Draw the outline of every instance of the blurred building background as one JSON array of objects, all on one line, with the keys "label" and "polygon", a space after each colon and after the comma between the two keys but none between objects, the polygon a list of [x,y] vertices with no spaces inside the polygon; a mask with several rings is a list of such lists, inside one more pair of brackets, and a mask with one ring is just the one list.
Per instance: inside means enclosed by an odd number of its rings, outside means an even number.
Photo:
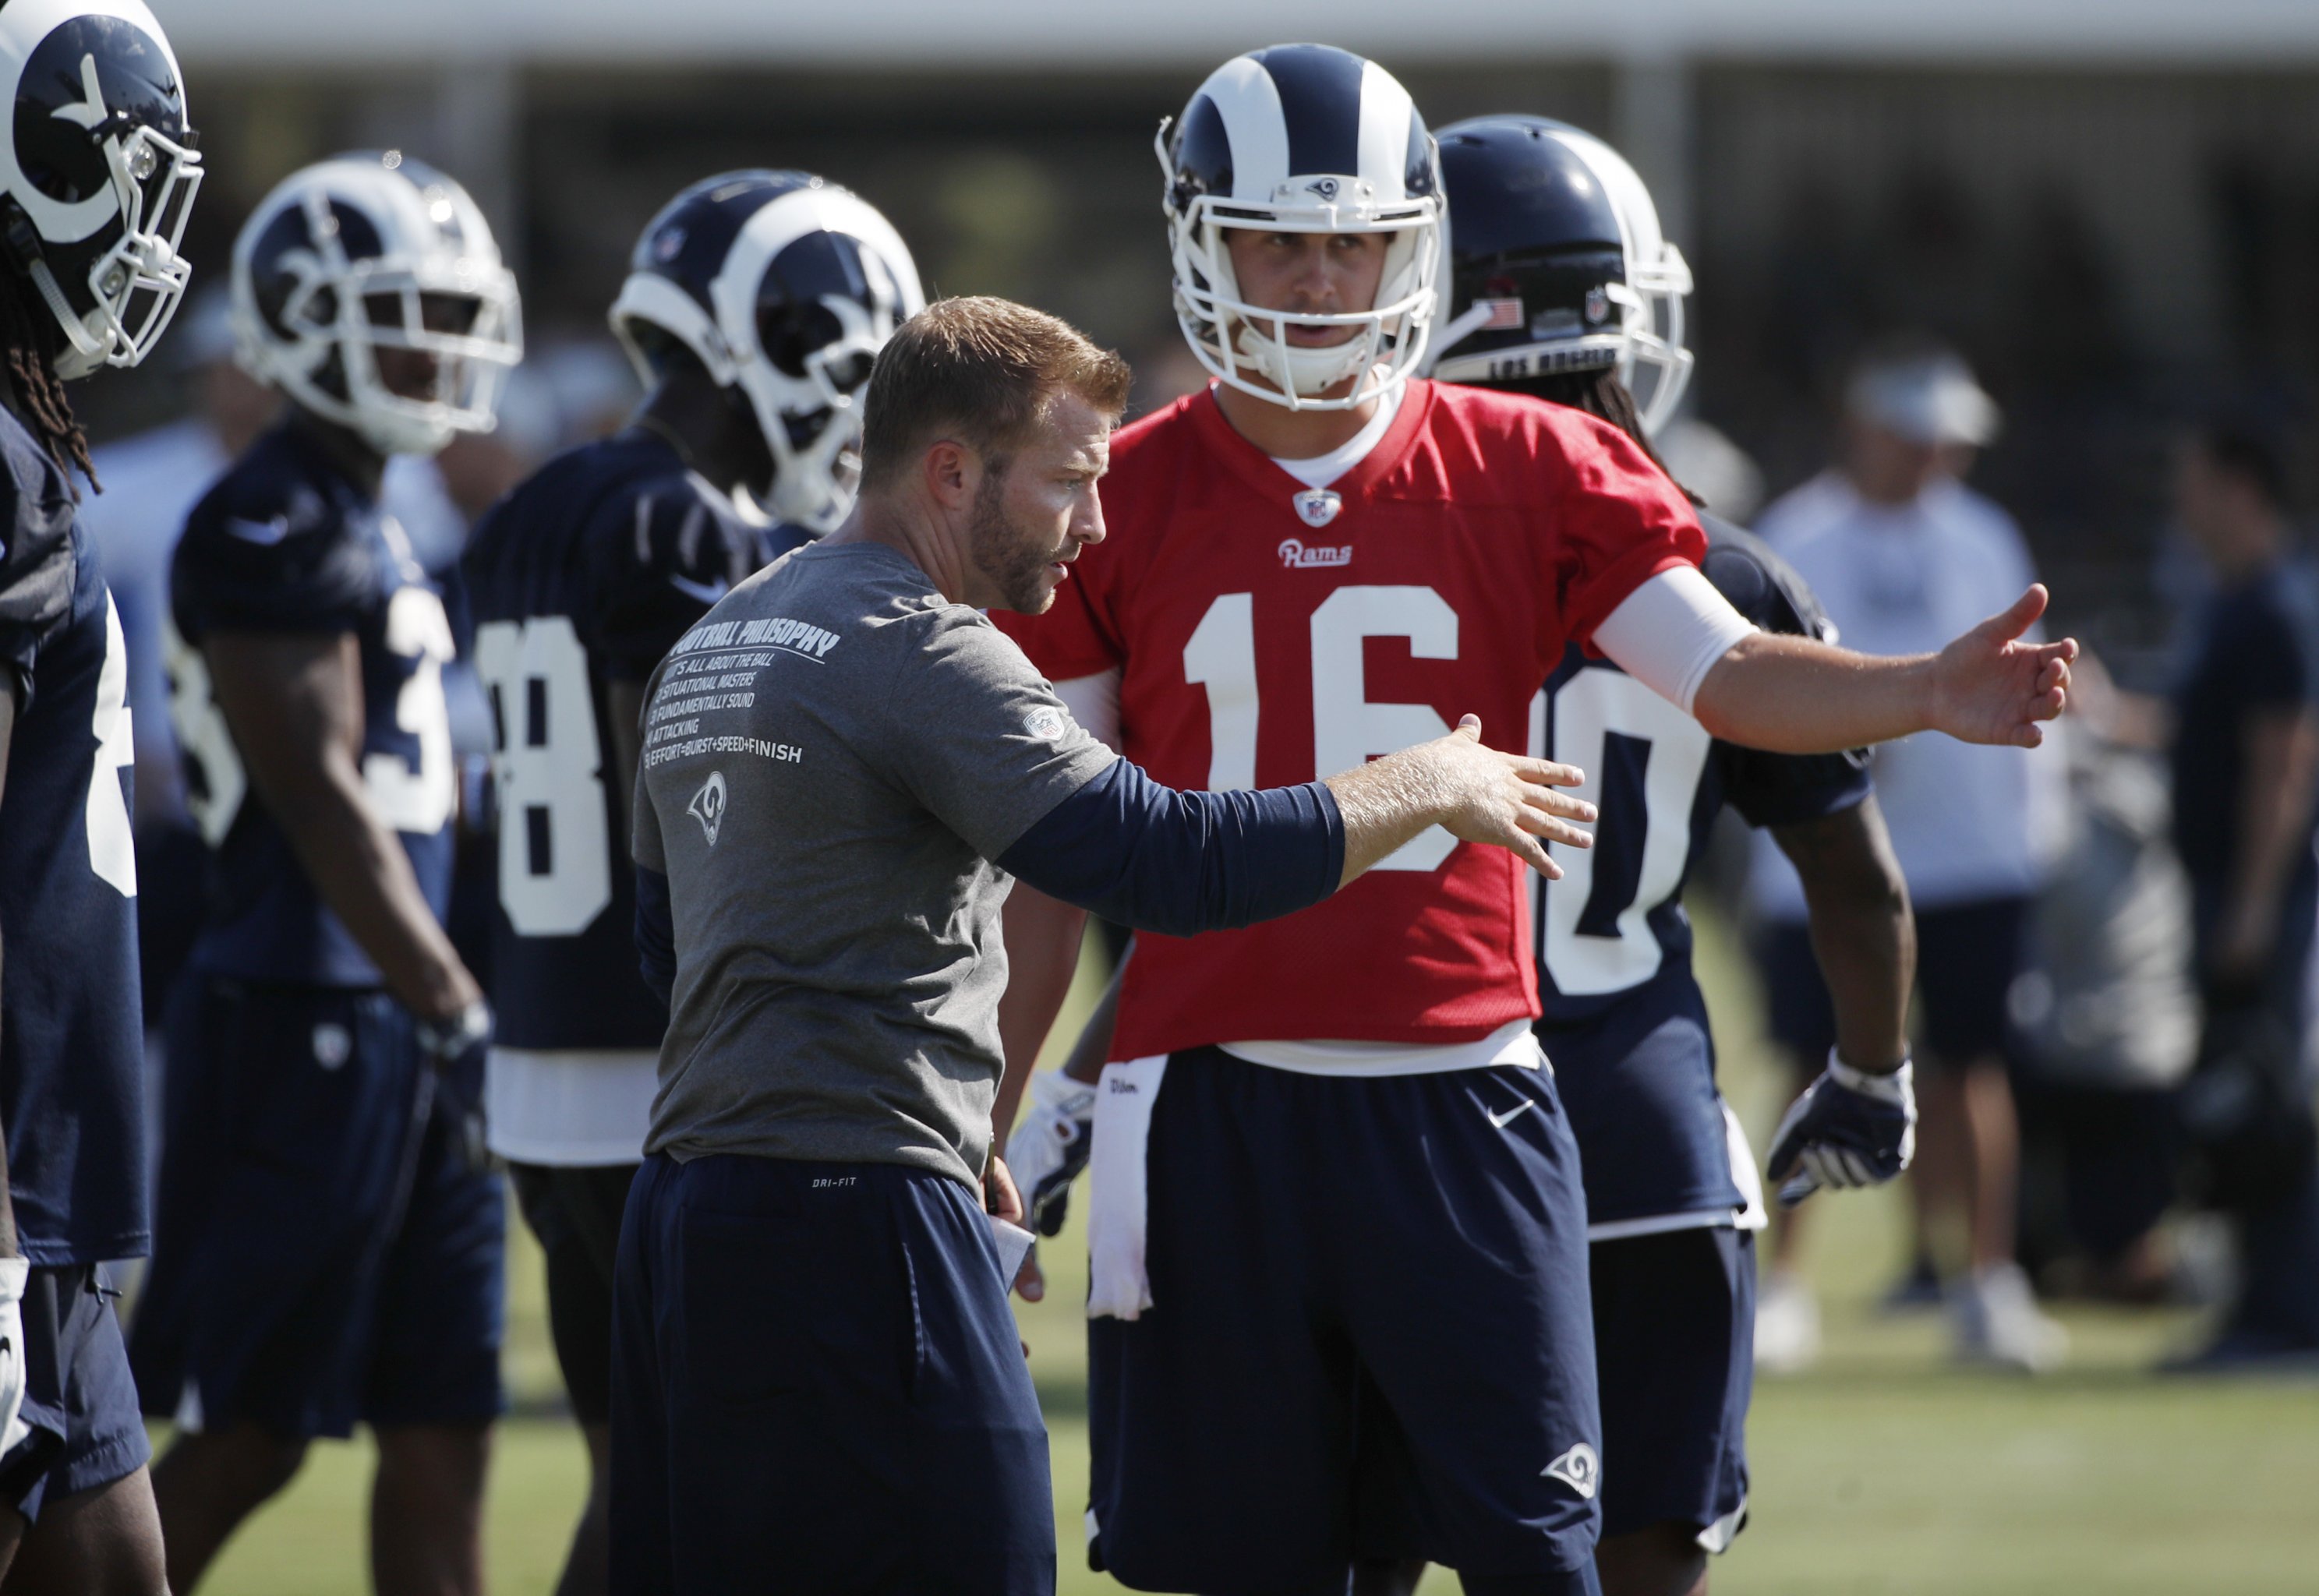
[{"label": "blurred building background", "polygon": [[[1344,0],[1324,19],[1270,0],[1146,5],[874,0],[811,10],[740,0],[404,0],[393,6],[318,5],[310,0],[205,0],[162,7],[187,69],[211,172],[190,239],[197,268],[215,282],[246,208],[288,170],[338,148],[400,146],[460,176],[498,222],[521,278],[535,342],[596,335],[639,224],[683,182],[734,165],[802,166],[857,188],[897,221],[938,293],[998,292],[1058,311],[1145,365],[1155,397],[1187,380],[1169,314],[1150,136],[1210,67],[1241,48],[1314,33],[1383,59],[1411,86],[1430,123],[1507,109],[1553,114],[1606,135],[1641,167],[1697,273],[1695,411],[1753,455],[1774,494],[1821,464],[1839,371],[1863,337],[1899,326],[1929,329],[1956,343],[2006,406],[2009,426],[1976,479],[2023,521],[2069,625],[2129,657],[2162,629],[2149,576],[2163,522],[2163,440],[2169,422],[2203,401],[2254,395],[2311,436],[2319,325],[2319,7],[2305,0],[2214,0],[2195,8],[2141,0],[1955,0],[1934,8],[1879,0],[1634,0],[1615,8],[1552,0],[1472,0],[1452,6]],[[118,435],[160,418],[177,400],[151,375],[106,377],[86,402],[101,435]]]}]

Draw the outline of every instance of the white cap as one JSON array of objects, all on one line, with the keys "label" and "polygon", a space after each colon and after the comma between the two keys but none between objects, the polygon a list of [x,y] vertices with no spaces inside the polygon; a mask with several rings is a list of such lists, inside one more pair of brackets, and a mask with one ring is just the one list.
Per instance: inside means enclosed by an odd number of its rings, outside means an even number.
[{"label": "white cap", "polygon": [[1981,446],[1994,439],[1999,428],[2000,413],[1994,401],[1976,382],[1968,365],[1954,353],[1939,350],[1875,362],[1863,367],[1851,383],[1846,401],[1852,413],[1913,443],[1929,446],[1961,445]]}]

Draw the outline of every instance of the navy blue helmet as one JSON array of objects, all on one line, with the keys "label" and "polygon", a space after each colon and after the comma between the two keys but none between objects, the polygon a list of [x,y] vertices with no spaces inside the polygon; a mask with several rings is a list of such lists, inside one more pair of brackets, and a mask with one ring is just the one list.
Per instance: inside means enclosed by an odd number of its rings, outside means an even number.
[{"label": "navy blue helmet", "polygon": [[[1195,355],[1210,372],[1233,387],[1291,408],[1350,409],[1398,383],[1416,370],[1434,311],[1444,205],[1433,143],[1406,90],[1379,65],[1331,46],[1289,43],[1236,57],[1208,76],[1178,117],[1163,121],[1157,141],[1169,222],[1177,317]],[[1287,314],[1249,304],[1241,294],[1223,234],[1232,228],[1268,231],[1390,234],[1392,239],[1374,305],[1340,314]],[[1284,335],[1289,326],[1356,329],[1346,342],[1322,347],[1292,345]],[[1362,378],[1340,398],[1320,397],[1352,376]]]},{"label": "navy blue helmet", "polygon": [[1433,345],[1431,375],[1481,384],[1520,383],[1571,372],[1614,369],[1632,391],[1647,431],[1670,419],[1688,382],[1693,356],[1683,346],[1683,301],[1691,288],[1691,274],[1679,250],[1664,238],[1649,194],[1629,163],[1599,140],[1565,123],[1534,116],[1500,115],[1461,122],[1439,133],[1441,170],[1450,208],[1448,306]]},{"label": "navy blue helmet", "polygon": [[63,377],[81,376],[104,365],[134,366],[158,339],[185,290],[190,269],[177,248],[203,172],[180,72],[162,29],[141,0],[79,0],[76,3],[0,5],[0,89],[6,92],[11,134],[0,142],[0,235],[14,269],[32,284],[65,336],[55,365]]},{"label": "navy blue helmet", "polygon": [[896,230],[873,207],[844,188],[800,172],[756,170],[724,174],[695,184],[671,201],[647,225],[634,251],[629,275],[610,313],[611,324],[648,387],[660,378],[661,352],[672,338],[692,354],[719,386],[737,387],[746,398],[771,453],[776,470],[765,508],[781,520],[826,532],[849,510],[858,467],[861,395],[876,355],[898,324],[925,306],[915,262]]}]

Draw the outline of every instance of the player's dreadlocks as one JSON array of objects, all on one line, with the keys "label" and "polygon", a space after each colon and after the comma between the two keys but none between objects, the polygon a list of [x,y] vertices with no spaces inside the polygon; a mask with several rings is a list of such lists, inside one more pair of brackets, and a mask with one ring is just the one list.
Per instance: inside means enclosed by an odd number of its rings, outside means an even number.
[{"label": "player's dreadlocks", "polygon": [[[1611,366],[1599,370],[1568,373],[1504,384],[1520,392],[1584,410],[1627,433],[1638,447],[1673,482],[1673,474],[1656,450],[1644,427],[1633,395]],[[1695,506],[1703,506],[1705,501],[1679,482],[1674,483]]]},{"label": "player's dreadlocks", "polygon": [[32,302],[21,276],[0,272],[0,345],[5,345],[6,371],[21,417],[66,478],[68,486],[76,465],[95,491],[103,491],[95,472],[86,435],[75,417],[62,380],[56,373],[54,360],[63,344],[63,332],[44,305]]}]

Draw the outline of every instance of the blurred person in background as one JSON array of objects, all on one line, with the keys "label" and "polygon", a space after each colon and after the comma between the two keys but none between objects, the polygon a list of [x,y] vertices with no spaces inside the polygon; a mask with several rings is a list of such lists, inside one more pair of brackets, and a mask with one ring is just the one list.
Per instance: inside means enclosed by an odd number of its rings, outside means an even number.
[{"label": "blurred person in background", "polygon": [[2161,755],[2125,735],[2099,664],[2086,672],[2091,683],[2063,745],[2071,791],[2065,844],[2034,906],[2026,960],[2008,1001],[2021,1059],[2016,1085],[2023,1133],[2025,1254],[2066,1258],[2089,1296],[2133,1303],[2163,1300],[2188,1283],[2159,1223],[2175,1195],[2174,1090],[2189,1072],[2197,1047],[2199,1007],[2192,979],[2190,889],[2173,846],[2169,773]]},{"label": "blurred person in background", "polygon": [[[1963,1222],[1966,1256],[1946,1285],[1958,1356],[2028,1371],[2051,1367],[2065,1355],[2065,1332],[2040,1311],[2014,1255],[2018,1131],[2005,1055],[2008,993],[2021,966],[2026,923],[2065,802],[2062,758],[2052,750],[1966,745],[1946,736],[1919,735],[1877,748],[1872,773],[1916,914],[1922,1030],[1921,1139],[1912,1184],[1918,1216],[1917,1288],[1926,1287],[1940,1225]],[[1998,410],[1955,354],[1910,341],[1870,353],[1855,369],[1847,390],[1840,463],[1768,507],[1757,530],[1811,585],[1845,646],[1874,655],[1917,653],[2003,605],[2035,577],[2024,540],[2008,514],[1961,482],[1974,452],[1996,436]],[[1834,1042],[1834,1020],[1806,926],[1807,894],[1782,852],[1758,836],[1750,893],[1766,927],[1762,942],[1773,1036],[1807,1069]],[[1795,1269],[1792,1217],[1778,1235],[1758,1317],[1758,1355],[1777,1367],[1806,1364],[1817,1348],[1817,1309]]]},{"label": "blurred person in background", "polygon": [[2313,854],[2314,787],[2319,785],[2319,603],[2309,573],[2294,560],[2281,450],[2262,428],[2229,419],[2197,428],[2178,449],[2174,478],[2177,518],[2213,574],[2215,590],[2193,622],[2191,644],[2170,703],[2174,842],[2189,878],[2196,976],[2206,1012],[2198,1069],[2181,1096],[2185,1127],[2199,1156],[2205,1200],[2234,1215],[2240,1233],[2242,1278],[2238,1300],[2215,1340],[2181,1366],[2213,1369],[2319,1354],[2319,1160],[2315,1160],[2309,1043],[2311,962],[2319,904],[2319,862]]},{"label": "blurred person in background", "polygon": [[387,1596],[479,1591],[483,1483],[499,1385],[505,1210],[476,1123],[489,1005],[442,930],[456,788],[441,678],[453,645],[441,600],[379,491],[390,456],[436,453],[457,432],[488,428],[499,379],[520,355],[518,297],[483,216],[456,181],[390,150],[329,160],[284,179],[246,222],[234,248],[234,322],[240,359],[288,399],[284,421],[261,435],[193,510],[172,564],[175,699],[190,807],[212,852],[211,907],[171,1005],[165,1143],[155,1263],[131,1333],[131,1359],[147,1413],[176,1420],[179,1433],[155,1474],[174,1590],[190,1593],[238,1525],[297,1474],[311,1439],[370,1423],[377,1444],[370,1543],[373,1582]]},{"label": "blurred person in background", "polygon": [[[556,456],[483,518],[463,568],[476,624],[476,664],[493,706],[496,809],[491,966],[498,1032],[486,1062],[486,1104],[491,1148],[509,1160],[520,1208],[546,1254],[550,1330],[591,1461],[590,1490],[557,1592],[589,1596],[606,1590],[614,1268],[623,1208],[645,1145],[667,1014],[639,976],[628,814],[638,760],[643,685],[672,645],[733,585],[839,521],[853,503],[863,389],[877,349],[924,302],[912,257],[884,218],[853,194],[801,173],[745,171],[703,180],[671,200],[643,230],[610,320],[649,392],[626,427]],[[749,293],[726,298],[718,286],[737,273],[754,277]],[[794,518],[771,522],[756,505],[782,505]]]}]

